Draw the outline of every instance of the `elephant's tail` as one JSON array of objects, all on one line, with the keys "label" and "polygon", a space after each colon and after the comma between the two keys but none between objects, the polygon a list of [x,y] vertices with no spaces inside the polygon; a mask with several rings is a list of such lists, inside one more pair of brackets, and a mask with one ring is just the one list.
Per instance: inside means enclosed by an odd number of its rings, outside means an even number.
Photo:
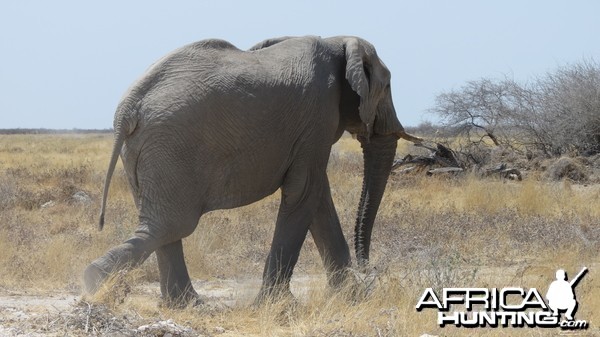
[{"label": "elephant's tail", "polygon": [[117,113],[115,121],[115,138],[111,157],[109,166],[105,180],[99,220],[99,230],[103,230],[105,212],[109,188],[116,164],[127,135],[131,134],[137,125],[137,114],[128,109],[124,109],[119,113]]},{"label": "elephant's tail", "polygon": [[105,210],[109,188],[111,180],[119,155],[121,149],[124,143],[125,137],[125,133],[117,131],[115,135],[115,139],[111,158],[109,166],[105,180],[100,214],[99,219],[99,228],[100,232],[103,229],[104,223]]}]

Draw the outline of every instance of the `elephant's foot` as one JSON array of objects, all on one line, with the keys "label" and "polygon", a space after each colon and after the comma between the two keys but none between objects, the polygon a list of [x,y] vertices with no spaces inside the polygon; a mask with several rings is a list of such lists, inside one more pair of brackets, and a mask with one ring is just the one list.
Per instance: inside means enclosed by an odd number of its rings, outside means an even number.
[{"label": "elephant's foot", "polygon": [[328,271],[328,283],[329,287],[333,289],[338,290],[342,289],[348,286],[349,282],[353,281],[352,273],[350,269],[346,267],[341,267],[336,270],[332,270]]},{"label": "elephant's foot", "polygon": [[190,305],[195,307],[203,305],[205,303],[201,296],[195,291],[191,285],[190,285],[183,290],[176,288],[169,289],[169,291],[161,296],[162,300],[161,306],[167,307],[173,309],[181,309],[185,308]]},{"label": "elephant's foot", "polygon": [[89,294],[93,294],[97,292],[108,277],[112,274],[128,268],[133,268],[141,264],[150,254],[153,250],[147,249],[145,239],[140,237],[133,237],[122,244],[111,249],[104,255],[95,260],[88,266],[84,272],[84,281],[85,291]]},{"label": "elephant's foot", "polygon": [[274,289],[268,290],[264,288],[260,291],[253,304],[252,308],[258,312],[266,313],[276,321],[283,325],[290,324],[290,317],[297,317],[298,311],[302,308],[302,304],[291,292],[288,287],[278,287],[278,289]]},{"label": "elephant's foot", "polygon": [[293,304],[297,304],[299,302],[297,300],[290,290],[289,285],[280,285],[272,286],[268,287],[263,285],[259,293],[255,299],[253,304],[255,307],[259,307],[269,303],[273,303],[283,301],[288,301]]},{"label": "elephant's foot", "polygon": [[92,295],[96,293],[100,287],[110,274],[103,269],[93,263],[88,266],[84,272],[84,284],[85,292]]}]

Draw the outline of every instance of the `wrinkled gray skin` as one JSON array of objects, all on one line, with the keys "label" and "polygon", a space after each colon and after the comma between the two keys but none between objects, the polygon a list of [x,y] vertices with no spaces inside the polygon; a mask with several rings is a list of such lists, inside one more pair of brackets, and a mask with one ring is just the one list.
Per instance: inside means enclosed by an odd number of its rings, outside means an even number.
[{"label": "wrinkled gray skin", "polygon": [[316,37],[283,38],[264,41],[245,52],[222,40],[205,40],[182,47],[158,61],[126,93],[115,114],[115,144],[106,181],[100,223],[102,229],[106,196],[115,164],[120,153],[139,213],[139,226],[131,238],[91,263],[84,273],[86,291],[94,293],[110,273],[142,263],[152,252],[156,252],[160,274],[161,293],[167,305],[180,306],[199,299],[192,286],[184,260],[181,240],[194,231],[202,214],[215,210],[239,207],[260,200],[281,188],[281,202],[271,249],[264,268],[263,283],[258,299],[289,291],[289,282],[307,231],[311,232],[327,271],[330,284],[334,287],[344,281],[351,258],[332,199],[326,169],[332,145],[347,131],[357,135],[364,152],[364,181],[355,230],[356,253],[359,264],[364,265],[368,259],[371,231],[390,171],[398,138],[415,139],[405,133],[396,116],[390,91],[390,73],[378,57],[373,46],[364,40],[353,37],[336,37],[323,39]]}]

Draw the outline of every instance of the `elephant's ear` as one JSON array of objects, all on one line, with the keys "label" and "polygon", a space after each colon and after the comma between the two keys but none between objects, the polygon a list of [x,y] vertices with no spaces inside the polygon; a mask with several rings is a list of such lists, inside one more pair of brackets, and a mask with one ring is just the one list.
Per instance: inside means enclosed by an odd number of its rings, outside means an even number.
[{"label": "elephant's ear", "polygon": [[376,114],[376,100],[373,99],[371,90],[373,89],[370,76],[369,65],[365,60],[368,60],[368,55],[366,55],[364,48],[356,38],[348,38],[345,42],[346,72],[346,78],[352,88],[360,97],[359,113],[361,121],[366,125],[367,138],[372,132],[373,126]]}]

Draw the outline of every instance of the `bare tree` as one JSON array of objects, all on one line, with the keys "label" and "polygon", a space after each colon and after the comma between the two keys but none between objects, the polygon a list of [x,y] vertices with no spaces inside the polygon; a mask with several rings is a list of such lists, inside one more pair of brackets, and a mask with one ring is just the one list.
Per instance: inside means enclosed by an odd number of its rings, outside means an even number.
[{"label": "bare tree", "polygon": [[470,81],[459,90],[441,94],[437,96],[435,106],[432,111],[441,117],[444,126],[455,128],[460,134],[465,135],[469,141],[479,143],[488,139],[497,146],[507,142],[506,124],[515,109],[511,90],[514,85],[511,80],[497,81],[489,79],[482,79],[478,81]]},{"label": "bare tree", "polygon": [[560,68],[556,71],[548,74],[539,80],[540,109],[546,123],[550,125],[552,136],[551,144],[555,152],[562,153],[573,151],[580,153],[595,153],[600,152],[600,64],[590,61],[586,61]]},{"label": "bare tree", "polygon": [[559,155],[573,151],[583,154],[600,153],[600,65],[593,61],[584,61],[579,63],[562,67],[526,84],[520,84],[511,79],[506,78],[502,80],[483,79],[469,82],[458,90],[440,94],[436,99],[433,111],[441,117],[444,126],[456,129],[462,140],[479,149],[489,145],[510,147],[516,150],[537,149],[549,155]]}]

